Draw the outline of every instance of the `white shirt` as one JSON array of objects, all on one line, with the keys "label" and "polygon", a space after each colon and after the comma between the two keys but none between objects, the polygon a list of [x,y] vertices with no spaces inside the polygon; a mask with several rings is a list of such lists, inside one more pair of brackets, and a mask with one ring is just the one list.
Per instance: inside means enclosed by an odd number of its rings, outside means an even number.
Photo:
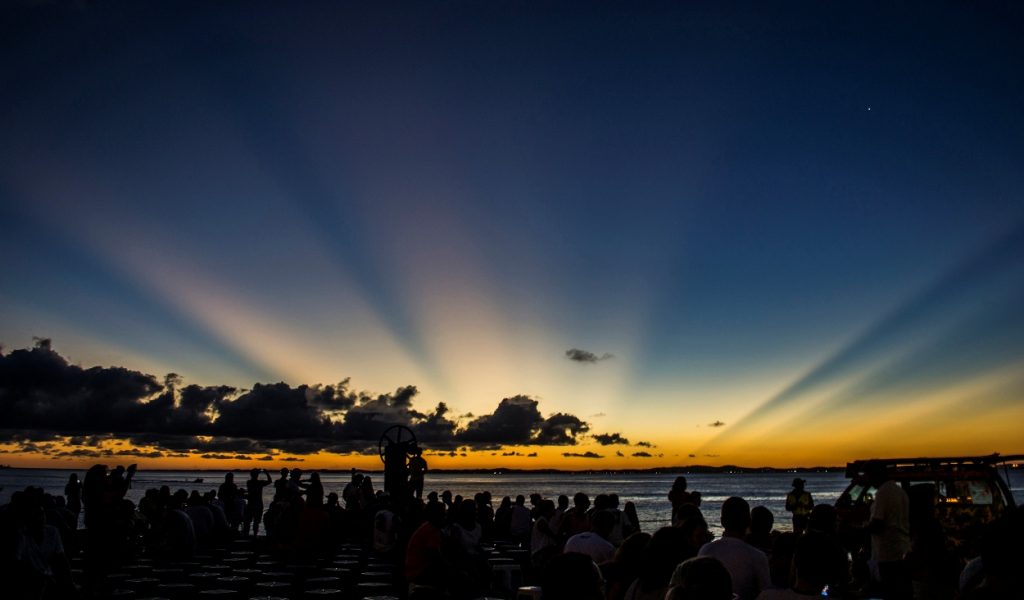
[{"label": "white shirt", "polygon": [[707,556],[718,559],[726,568],[732,579],[733,592],[738,595],[740,600],[754,600],[760,592],[770,585],[770,574],[767,556],[762,552],[740,539],[732,537],[723,537],[706,544],[698,551],[698,556]]},{"label": "white shirt", "polygon": [[909,522],[909,499],[906,493],[896,481],[888,480],[878,488],[871,506],[870,517],[872,521],[881,520],[884,526],[881,532],[871,534],[872,556],[876,561],[883,562],[901,560],[910,549]]},{"label": "white shirt", "polygon": [[585,554],[591,557],[595,563],[600,564],[613,558],[615,551],[614,546],[609,542],[594,532],[585,532],[569,537],[564,548],[564,553],[573,552]]}]

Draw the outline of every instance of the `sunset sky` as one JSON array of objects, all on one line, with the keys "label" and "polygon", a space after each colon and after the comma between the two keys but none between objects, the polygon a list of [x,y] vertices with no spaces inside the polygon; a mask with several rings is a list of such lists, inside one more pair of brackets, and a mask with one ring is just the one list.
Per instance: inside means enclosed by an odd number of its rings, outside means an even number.
[{"label": "sunset sky", "polygon": [[283,466],[287,457],[316,468],[380,467],[376,438],[392,422],[413,426],[435,467],[612,468],[693,464],[820,465],[873,456],[1024,452],[1024,65],[1024,10],[1015,5],[850,3],[572,3],[550,2],[347,3],[113,2],[82,4],[14,2],[0,13],[0,464],[76,467],[99,460],[169,467]]}]

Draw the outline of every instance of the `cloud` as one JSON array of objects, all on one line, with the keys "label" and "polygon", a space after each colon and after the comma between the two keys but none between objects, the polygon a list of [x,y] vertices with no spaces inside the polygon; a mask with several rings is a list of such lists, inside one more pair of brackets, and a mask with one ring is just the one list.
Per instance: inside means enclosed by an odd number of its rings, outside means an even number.
[{"label": "cloud", "polygon": [[538,429],[531,443],[542,445],[575,445],[578,436],[589,431],[589,425],[573,415],[562,413],[556,413],[544,420]]},{"label": "cloud", "polygon": [[644,451],[639,451],[632,453],[632,457],[643,458],[650,458],[653,456],[651,453]]},{"label": "cloud", "polygon": [[638,447],[653,448],[655,447],[655,445],[649,442],[645,441],[639,441],[634,445]]},{"label": "cloud", "polygon": [[727,424],[719,420],[717,420],[713,422],[708,424],[709,427],[716,428],[724,427]]},{"label": "cloud", "polygon": [[562,453],[562,457],[573,458],[601,459],[605,457],[604,456],[591,451],[580,453],[566,452]]},{"label": "cloud", "polygon": [[[413,407],[419,390],[411,384],[381,395],[354,390],[347,378],[334,385],[255,384],[246,391],[227,386],[182,385],[181,377],[171,373],[163,378],[119,367],[83,368],[69,363],[42,340],[35,347],[0,355],[0,411],[4,413],[0,442],[42,442],[60,440],[62,445],[95,446],[98,442],[128,440],[132,445],[162,452],[233,456],[254,454],[377,453],[380,434],[390,425],[403,425],[413,429],[421,446],[440,450],[493,449],[515,445],[574,446],[590,425],[573,414],[557,413],[544,418],[536,400],[522,394],[501,400],[492,413],[477,415],[461,426],[444,401],[424,413]],[[26,451],[47,452],[46,448],[31,445]]]},{"label": "cloud", "polygon": [[614,355],[609,353],[605,353],[600,356],[593,352],[577,348],[573,348],[565,351],[565,356],[570,360],[575,362],[592,364],[614,358]]},{"label": "cloud", "polygon": [[544,421],[538,409],[538,402],[526,396],[520,396],[502,399],[492,414],[478,417],[468,423],[467,428],[458,435],[458,441],[479,444],[507,445],[514,444],[526,444],[531,441],[534,431]]},{"label": "cloud", "polygon": [[124,449],[113,451],[105,451],[104,454],[111,456],[130,456],[146,458],[161,458],[166,456],[166,454],[158,450],[146,451],[132,448],[134,449]]},{"label": "cloud", "polygon": [[93,458],[98,458],[104,455],[102,452],[97,450],[82,448],[78,448],[76,449],[60,451],[52,455],[56,457],[80,458],[84,457]]},{"label": "cloud", "polygon": [[541,414],[538,407],[538,401],[523,395],[502,399],[492,414],[477,417],[468,423],[464,429],[455,435],[455,441],[478,447],[490,448],[508,445],[575,445],[578,436],[589,431],[589,424],[572,415],[559,412],[545,419]]},{"label": "cloud", "polygon": [[626,445],[630,444],[629,440],[625,438],[618,433],[595,434],[593,437],[599,444],[604,446],[617,444]]}]

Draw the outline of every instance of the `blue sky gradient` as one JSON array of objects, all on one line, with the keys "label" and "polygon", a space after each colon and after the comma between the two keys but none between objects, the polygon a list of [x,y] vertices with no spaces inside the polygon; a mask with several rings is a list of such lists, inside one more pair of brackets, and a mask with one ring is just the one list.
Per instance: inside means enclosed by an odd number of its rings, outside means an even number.
[{"label": "blue sky gradient", "polygon": [[[543,413],[603,414],[635,439],[647,429],[678,453],[747,439],[778,406],[808,410],[808,427],[836,406],[885,405],[902,385],[944,390],[1022,362],[1020,234],[1024,221],[1024,56],[1020,7],[954,4],[724,3],[447,3],[431,5],[160,3],[106,3],[81,9],[18,3],[6,9],[0,91],[0,340],[7,349],[30,346],[32,336],[52,336],[59,351],[82,364],[117,364],[208,384],[331,383],[350,376],[361,389],[384,390],[415,383],[426,403],[447,402],[460,413],[484,411],[517,393],[540,399]],[[574,346],[616,358],[595,364],[573,364],[563,353]],[[1020,396],[992,392],[991,400],[1014,416],[1022,411]],[[672,434],[664,417],[694,434]]]}]

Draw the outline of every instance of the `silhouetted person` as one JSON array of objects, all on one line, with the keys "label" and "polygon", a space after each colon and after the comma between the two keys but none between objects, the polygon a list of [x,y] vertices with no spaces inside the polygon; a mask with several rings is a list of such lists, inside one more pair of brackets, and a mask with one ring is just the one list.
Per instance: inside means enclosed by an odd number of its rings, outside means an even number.
[{"label": "silhouetted person", "polygon": [[233,473],[230,472],[225,474],[224,481],[218,488],[217,498],[221,501],[232,530],[238,531],[242,519],[241,494],[233,478]]},{"label": "silhouetted person", "polygon": [[672,525],[677,525],[677,512],[685,505],[693,505],[699,507],[701,502],[701,494],[695,491],[691,492],[687,490],[688,485],[685,476],[678,476],[675,480],[668,494],[668,498],[672,505]]},{"label": "silhouetted person", "polygon": [[343,488],[342,497],[345,502],[345,508],[351,511],[359,509],[360,489],[363,477],[363,475],[354,469],[351,471],[351,481]]},{"label": "silhouetted person", "polygon": [[422,450],[417,447],[413,447],[412,453],[409,459],[408,463],[409,483],[412,495],[417,499],[421,499],[423,491],[425,475],[427,468],[427,462],[422,456]]},{"label": "silhouetted person", "polygon": [[188,498],[187,505],[183,507],[184,512],[188,515],[192,523],[197,545],[202,546],[210,544],[222,532],[216,532],[215,522],[212,509],[207,505],[197,490],[193,490]]},{"label": "silhouetted person", "polygon": [[808,522],[807,534],[813,534],[819,536],[824,541],[818,544],[822,554],[828,556],[831,567],[831,571],[826,582],[831,595],[840,595],[848,593],[851,587],[850,566],[846,547],[838,532],[838,521],[837,510],[833,506],[826,504],[819,504],[812,509]]},{"label": "silhouetted person", "polygon": [[475,494],[474,500],[477,510],[477,521],[480,525],[483,531],[484,539],[489,541],[494,539],[494,510],[491,504],[492,498],[490,491],[486,491]]},{"label": "silhouetted person", "polygon": [[78,595],[71,578],[70,570],[59,531],[55,526],[47,524],[43,504],[43,491],[38,488],[29,488],[24,491],[13,493],[7,516],[12,522],[4,524],[13,530],[4,532],[4,538],[13,534],[13,549],[3,548],[5,559],[13,561],[2,566],[3,571],[10,569],[5,578],[6,593],[13,593],[14,598],[29,598],[42,600],[72,598]]},{"label": "silhouetted person", "polygon": [[75,516],[77,529],[77,520],[82,508],[82,485],[76,473],[71,473],[64,490],[64,494],[66,499],[66,508]]},{"label": "silhouetted person", "polygon": [[614,525],[609,540],[614,546],[618,547],[627,536],[634,532],[632,521],[619,509],[619,496],[615,493],[610,493],[606,497],[603,509],[613,515]]},{"label": "silhouetted person", "polygon": [[245,515],[244,534],[248,535],[250,530],[254,536],[258,536],[259,532],[259,527],[263,517],[264,506],[263,501],[263,491],[266,486],[273,484],[270,474],[264,468],[262,472],[265,476],[265,480],[259,480],[260,469],[253,468],[250,472],[250,479],[246,482],[247,496],[247,501]]},{"label": "silhouetted person", "polygon": [[671,527],[663,527],[655,532],[644,551],[637,579],[628,589],[625,594],[625,600],[660,600],[664,598],[669,586],[670,579],[676,566],[685,560],[694,556],[697,551],[686,542],[686,534],[681,528]]},{"label": "silhouetted person", "polygon": [[119,466],[114,472],[108,473],[107,466],[102,464],[96,464],[87,471],[82,486],[82,500],[85,513],[86,538],[88,549],[87,559],[92,563],[111,561],[120,542],[113,534],[117,504],[125,495],[135,470],[135,465],[131,465],[127,470]]},{"label": "silhouetted person", "polygon": [[111,496],[111,502],[122,499],[130,488],[133,477],[137,469],[137,464],[132,464],[126,469],[119,464],[109,475],[109,481],[108,486]]},{"label": "silhouetted person", "polygon": [[690,505],[695,514],[690,515],[684,520],[676,528],[682,532],[682,540],[686,547],[686,558],[695,557],[703,546],[714,539],[710,532],[709,527],[701,512],[697,507]]},{"label": "silhouetted person", "polygon": [[952,600],[957,590],[957,578],[960,568],[959,562],[955,556],[947,550],[947,539],[942,525],[936,517],[936,488],[934,484],[913,484],[908,493],[909,500],[911,549],[906,558],[911,576],[915,598],[926,600]]},{"label": "silhouetted person", "polygon": [[810,493],[804,489],[806,481],[800,478],[795,478],[792,483],[793,489],[787,494],[785,507],[787,511],[792,513],[793,532],[798,535],[802,533],[806,530],[807,520],[814,505],[813,499]]},{"label": "silhouetted person", "polygon": [[624,503],[623,512],[630,526],[630,534],[642,531],[641,530],[641,525],[635,503],[628,501]]},{"label": "silhouetted person", "polygon": [[451,526],[451,534],[452,540],[460,545],[463,552],[469,555],[476,555],[481,554],[482,528],[476,520],[476,506],[474,501],[465,498],[457,507],[455,523]]},{"label": "silhouetted person", "polygon": [[530,510],[525,505],[525,497],[522,495],[517,495],[515,502],[511,509],[510,522],[510,535],[513,541],[522,544],[528,543],[532,525],[532,519]]},{"label": "silhouetted person", "polygon": [[899,484],[888,477],[887,469],[884,465],[871,463],[865,473],[871,485],[877,488],[871,507],[868,528],[871,538],[872,558],[877,562],[882,595],[885,600],[905,599],[912,597],[912,586],[908,566],[904,559],[910,548],[909,521],[909,497]]},{"label": "silhouetted person", "polygon": [[564,549],[565,553],[578,552],[590,556],[595,563],[599,564],[613,558],[615,549],[609,540],[614,524],[614,517],[609,511],[598,511],[594,516],[591,531],[582,532],[571,537],[567,540]]},{"label": "silhouetted person", "polygon": [[531,536],[531,560],[534,567],[540,569],[544,567],[553,555],[558,553],[560,546],[558,537],[551,525],[550,520],[555,516],[555,504],[550,500],[541,500],[539,508],[539,515],[534,524]]},{"label": "silhouetted person", "polygon": [[286,484],[287,492],[291,498],[302,495],[303,482],[302,479],[303,470],[299,468],[292,468],[289,474],[289,477]]},{"label": "silhouetted person", "polygon": [[837,568],[837,561],[842,561],[841,567],[845,568],[846,556],[841,547],[826,535],[818,532],[808,532],[797,540],[793,562],[795,573],[795,584],[790,588],[763,590],[756,600],[805,600],[809,597],[820,596],[825,587],[836,578]]},{"label": "silhouetted person", "polygon": [[375,499],[375,494],[372,479],[369,475],[364,475],[360,481],[359,494],[359,506],[360,510],[366,510],[372,505]]},{"label": "silhouetted person", "polygon": [[604,600],[601,574],[597,566],[589,556],[579,553],[568,552],[553,557],[543,574],[541,580],[542,596],[544,600]]},{"label": "silhouetted person", "polygon": [[733,586],[729,572],[721,562],[716,559],[708,557],[695,557],[686,560],[676,567],[670,579],[669,590],[665,596],[665,600],[732,600],[733,596],[732,590]]},{"label": "silhouetted person", "polygon": [[624,540],[622,544],[618,547],[612,560],[603,563],[599,565],[603,576],[606,582],[606,600],[622,600],[632,583],[639,577],[647,546],[652,537],[649,533],[636,532]]},{"label": "silhouetted person", "polygon": [[573,498],[574,506],[570,510],[566,512],[562,520],[562,524],[560,533],[562,537],[567,538],[590,529],[590,522],[588,512],[590,505],[589,497],[584,492],[577,492]]},{"label": "silhouetted person", "polygon": [[280,468],[280,477],[274,482],[275,494],[274,492],[273,502],[278,502],[287,500],[289,497],[288,489],[289,475],[289,468]]},{"label": "silhouetted person", "polygon": [[424,509],[424,522],[413,533],[406,548],[405,561],[405,577],[409,587],[409,598],[419,597],[434,598],[442,597],[447,574],[446,560],[442,552],[444,537],[442,529],[445,519],[445,508],[440,502],[427,503]]},{"label": "silhouetted person", "polygon": [[307,482],[303,482],[298,485],[305,490],[306,500],[306,506],[313,508],[319,508],[323,506],[324,500],[324,489],[318,472],[313,472]]},{"label": "silhouetted person", "polygon": [[182,496],[188,497],[182,489],[182,494],[176,494],[170,501],[164,511],[161,525],[162,535],[157,551],[160,556],[174,560],[184,560],[192,557],[195,551],[197,542],[194,526],[191,519],[184,510],[184,502]]},{"label": "silhouetted person", "polygon": [[494,521],[494,538],[500,540],[506,540],[510,538],[512,504],[510,496],[504,496],[495,512]]},{"label": "silhouetted person", "polygon": [[383,555],[389,555],[396,551],[399,537],[400,521],[390,502],[384,501],[379,506],[373,517],[373,547],[376,552]]},{"label": "silhouetted person", "polygon": [[565,516],[569,509],[569,499],[567,495],[561,493],[558,497],[554,516],[550,520],[550,526],[555,533],[561,538],[562,525]]},{"label": "silhouetted person", "polygon": [[750,532],[746,538],[746,540],[749,544],[765,553],[766,555],[770,555],[773,541],[773,531],[774,517],[771,511],[767,507],[761,506],[756,506],[751,511],[751,519]]},{"label": "silhouetted person", "polygon": [[1019,507],[986,525],[983,531],[980,542],[980,556],[969,564],[965,572],[973,567],[977,568],[976,576],[965,578],[961,598],[965,600],[989,600],[1016,599],[1024,597],[1024,571],[1021,567],[1024,562],[1024,507]]},{"label": "silhouetted person", "polygon": [[749,505],[744,499],[737,497],[730,497],[723,504],[721,510],[721,523],[724,528],[722,537],[703,546],[699,552],[699,556],[710,556],[719,560],[729,572],[733,583],[733,592],[737,594],[740,600],[752,600],[770,584],[770,571],[767,557],[764,553],[743,541],[750,523],[750,512]]}]

